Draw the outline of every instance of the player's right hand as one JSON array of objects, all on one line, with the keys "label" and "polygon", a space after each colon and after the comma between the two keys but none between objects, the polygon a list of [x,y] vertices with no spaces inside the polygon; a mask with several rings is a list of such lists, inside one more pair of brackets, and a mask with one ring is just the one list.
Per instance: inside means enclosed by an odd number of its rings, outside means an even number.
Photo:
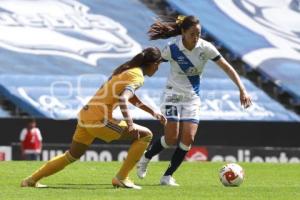
[{"label": "player's right hand", "polygon": [[133,125],[135,124],[130,124],[132,125],[128,125],[127,129],[127,133],[128,132],[132,135],[134,139],[139,139],[140,137],[139,130]]},{"label": "player's right hand", "polygon": [[155,113],[153,114],[154,118],[155,118],[160,121],[161,124],[165,126],[167,122],[167,120],[165,116],[163,114],[159,113]]},{"label": "player's right hand", "polygon": [[241,105],[245,108],[247,108],[251,106],[252,105],[252,101],[250,95],[244,90],[240,92],[240,99]]}]

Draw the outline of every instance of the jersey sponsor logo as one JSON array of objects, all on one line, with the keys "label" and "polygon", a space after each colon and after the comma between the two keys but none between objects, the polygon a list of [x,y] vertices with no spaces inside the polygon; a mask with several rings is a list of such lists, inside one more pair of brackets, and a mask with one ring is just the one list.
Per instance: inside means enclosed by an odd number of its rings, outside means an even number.
[{"label": "jersey sponsor logo", "polygon": [[180,65],[187,65],[190,63],[188,62],[187,62],[184,56],[179,56],[176,58],[176,62]]},{"label": "jersey sponsor logo", "polygon": [[199,75],[200,71],[198,68],[194,67],[190,67],[185,70],[185,74],[188,76],[192,76]]},{"label": "jersey sponsor logo", "polygon": [[262,162],[271,163],[300,163],[299,153],[299,149],[291,149],[277,148],[279,149],[273,148],[263,148],[241,149],[239,148],[237,149],[225,147],[217,154],[213,153],[210,159],[209,160],[213,162],[247,162],[264,163]]},{"label": "jersey sponsor logo", "polygon": [[0,47],[18,52],[35,54],[56,55],[62,56],[77,60],[92,65],[97,65],[98,59],[105,58],[111,58],[130,57],[141,51],[141,46],[127,34],[127,30],[118,22],[106,16],[91,12],[89,7],[75,0],[0,0]]},{"label": "jersey sponsor logo", "polygon": [[171,95],[167,95],[165,99],[166,102],[179,103],[177,102],[183,101],[184,97],[184,95],[172,94]]}]

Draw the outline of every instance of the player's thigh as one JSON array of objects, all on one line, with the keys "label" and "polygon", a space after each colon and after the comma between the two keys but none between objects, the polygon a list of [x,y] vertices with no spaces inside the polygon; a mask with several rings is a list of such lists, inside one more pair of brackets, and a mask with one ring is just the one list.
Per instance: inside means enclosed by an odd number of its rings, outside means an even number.
[{"label": "player's thigh", "polygon": [[[134,123],[134,127],[138,130],[140,137],[142,137],[151,136],[152,138],[152,134],[151,130],[146,127],[139,125]],[[123,122],[125,123],[120,124],[123,126],[125,131],[124,131],[122,135],[119,139],[120,140],[131,140],[135,139],[132,135],[132,134],[125,130],[127,130],[127,125],[124,120]]]},{"label": "player's thigh", "polygon": [[198,127],[198,123],[186,121],[184,122],[180,122],[180,127],[181,137],[180,141],[187,146],[189,146],[193,144],[195,136],[196,136]]},{"label": "player's thigh", "polygon": [[171,95],[167,93],[163,95],[163,99],[161,107],[161,112],[167,119],[167,123],[164,129],[164,134],[165,142],[169,145],[174,145],[176,144],[178,140],[179,130],[179,125],[181,106],[180,108],[179,102],[174,103],[169,100],[175,95]]},{"label": "player's thigh", "polygon": [[165,140],[168,145],[175,145],[177,143],[179,134],[179,122],[177,121],[169,121],[169,119],[164,129],[164,134]]},{"label": "player's thigh", "polygon": [[182,105],[180,122],[180,126],[181,142],[186,145],[188,146],[192,144],[194,140],[196,134],[200,118],[200,100],[199,96],[194,98],[190,99]]},{"label": "player's thigh", "polygon": [[88,146],[94,141],[95,137],[89,134],[84,126],[82,126],[78,124],[77,124],[75,132],[73,136],[72,140],[78,143],[87,145]]},{"label": "player's thigh", "polygon": [[100,121],[102,122],[97,121],[85,123],[85,126],[88,133],[96,138],[100,139],[108,143],[112,141],[120,139],[120,138],[125,130],[126,128],[126,123],[123,121],[107,120],[105,121]]},{"label": "player's thigh", "polygon": [[200,98],[196,98],[187,101],[183,103],[182,102],[180,113],[180,122],[190,122],[198,124],[200,119]]}]

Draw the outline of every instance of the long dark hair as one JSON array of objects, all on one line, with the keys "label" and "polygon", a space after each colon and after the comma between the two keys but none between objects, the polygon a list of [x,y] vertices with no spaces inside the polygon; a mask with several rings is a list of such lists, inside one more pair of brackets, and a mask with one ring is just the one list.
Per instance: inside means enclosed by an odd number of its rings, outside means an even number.
[{"label": "long dark hair", "polygon": [[121,73],[126,70],[136,67],[140,67],[145,68],[150,64],[156,62],[160,62],[162,58],[161,59],[161,54],[160,50],[156,47],[148,47],[141,52],[135,56],[130,60],[121,65],[117,68],[114,71],[112,75],[116,75]]},{"label": "long dark hair", "polygon": [[176,18],[163,19],[159,19],[153,23],[148,31],[148,34],[150,38],[150,40],[165,39],[179,35],[181,35],[181,29],[186,30],[190,28],[190,27],[198,24],[200,25],[199,19],[198,19],[194,16],[184,16],[180,15],[175,19]]}]

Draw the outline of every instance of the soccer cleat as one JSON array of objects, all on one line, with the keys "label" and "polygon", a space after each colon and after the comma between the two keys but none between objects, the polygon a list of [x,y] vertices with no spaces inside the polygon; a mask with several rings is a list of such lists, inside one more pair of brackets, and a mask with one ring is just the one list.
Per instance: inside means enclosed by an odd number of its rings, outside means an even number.
[{"label": "soccer cleat", "polygon": [[134,189],[142,189],[142,187],[134,184],[135,183],[128,178],[128,177],[123,180],[121,180],[116,177],[115,176],[112,180],[112,184],[115,188],[119,188],[119,187],[123,188]]},{"label": "soccer cleat", "polygon": [[147,173],[147,168],[150,161],[150,159],[146,158],[144,154],[139,161],[137,165],[137,176],[141,179],[145,178],[145,177]]},{"label": "soccer cleat", "polygon": [[175,179],[170,175],[166,176],[162,176],[161,181],[160,179],[160,183],[161,185],[172,186],[179,186],[179,184],[177,184]]},{"label": "soccer cleat", "polygon": [[45,188],[48,186],[46,185],[41,184],[38,182],[34,182],[36,181],[32,180],[33,179],[29,177],[21,181],[21,187],[28,187],[41,188]]}]

